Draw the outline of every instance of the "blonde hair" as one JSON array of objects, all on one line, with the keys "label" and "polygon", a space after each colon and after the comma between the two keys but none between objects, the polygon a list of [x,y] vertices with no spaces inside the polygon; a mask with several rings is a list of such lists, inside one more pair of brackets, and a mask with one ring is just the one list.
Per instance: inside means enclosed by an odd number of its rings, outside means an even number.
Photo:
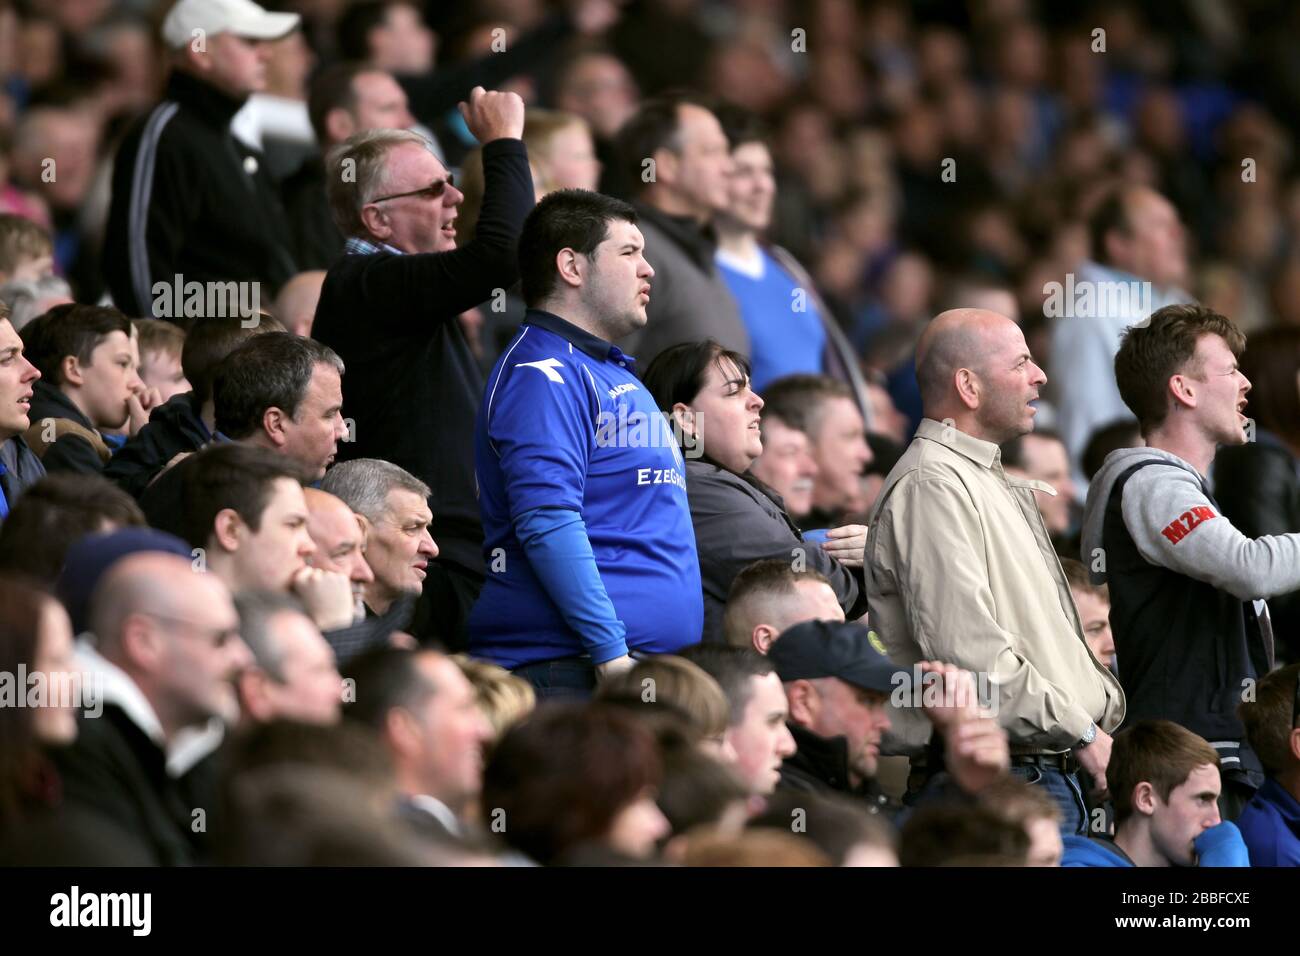
[{"label": "blonde hair", "polygon": [[358,133],[329,150],[326,159],[328,200],[335,223],[345,236],[365,237],[369,234],[361,217],[361,209],[382,192],[388,181],[388,154],[397,147],[408,144],[418,145],[432,152],[431,144],[419,134],[408,130],[375,129]]},{"label": "blonde hair", "polygon": [[726,696],[717,681],[692,661],[674,655],[659,655],[637,662],[632,668],[604,679],[595,695],[600,699],[640,700],[646,703],[666,706],[689,722],[689,729],[704,739],[720,737],[729,725],[730,712]]},{"label": "blonde hair", "polygon": [[497,665],[458,654],[450,657],[474,688],[478,701],[494,731],[494,739],[498,739],[509,728],[532,712],[536,703],[536,695],[532,684]]}]

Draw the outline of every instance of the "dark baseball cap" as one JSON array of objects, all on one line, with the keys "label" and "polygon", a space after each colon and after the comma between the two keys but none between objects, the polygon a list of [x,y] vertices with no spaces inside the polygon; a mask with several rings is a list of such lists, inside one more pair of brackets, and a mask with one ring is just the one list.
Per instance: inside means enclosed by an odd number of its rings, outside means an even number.
[{"label": "dark baseball cap", "polygon": [[56,593],[69,613],[76,635],[89,627],[89,606],[96,586],[106,571],[121,558],[141,552],[159,552],[175,554],[188,560],[194,556],[191,548],[182,540],[170,534],[147,527],[128,527],[105,533],[93,533],[80,538],[69,548],[63,569],[56,583]]},{"label": "dark baseball cap", "polygon": [[889,694],[898,686],[894,676],[901,671],[887,657],[879,637],[865,626],[857,623],[815,620],[794,625],[785,631],[771,645],[768,655],[782,682],[833,677],[872,692]]}]

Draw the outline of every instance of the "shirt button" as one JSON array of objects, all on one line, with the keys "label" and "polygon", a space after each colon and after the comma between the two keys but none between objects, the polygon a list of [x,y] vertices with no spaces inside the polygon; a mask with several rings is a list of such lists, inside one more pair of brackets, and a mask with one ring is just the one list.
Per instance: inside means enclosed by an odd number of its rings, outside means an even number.
[{"label": "shirt button", "polygon": [[620,367],[626,367],[626,363],[622,361],[618,363]]}]

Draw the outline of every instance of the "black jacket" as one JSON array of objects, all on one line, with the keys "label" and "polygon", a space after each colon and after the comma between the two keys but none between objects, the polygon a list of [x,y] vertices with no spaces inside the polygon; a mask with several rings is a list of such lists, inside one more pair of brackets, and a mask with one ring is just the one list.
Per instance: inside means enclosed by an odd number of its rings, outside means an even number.
[{"label": "black jacket", "polygon": [[[1260,431],[1255,442],[1219,448],[1214,463],[1215,496],[1228,520],[1248,538],[1300,532],[1300,462],[1274,435]],[[1280,656],[1291,662],[1300,661],[1300,591],[1270,598],[1269,609]]]},{"label": "black jacket", "polygon": [[167,773],[165,753],[118,705],[104,702],[102,715],[94,719],[80,718],[78,736],[74,744],[52,754],[63,780],[65,804],[102,814],[141,844],[156,865],[186,865],[194,861],[196,845],[191,841],[191,810],[180,795],[175,782]]},{"label": "black jacket", "polygon": [[302,270],[327,270],[343,253],[344,237],[335,223],[328,202],[323,161],[320,157],[313,157],[284,181],[282,187],[284,202],[292,243],[292,251],[298,268]]},{"label": "black jacket", "polygon": [[385,459],[406,469],[430,486],[433,532],[443,559],[482,572],[482,537],[474,470],[474,427],[484,379],[465,339],[457,316],[513,283],[518,274],[514,248],[525,217],[534,204],[532,179],[522,141],[499,138],[483,147],[485,194],[474,238],[462,248],[447,253],[346,255],[332,265],[324,282],[313,326],[313,337],[336,351],[347,365],[343,415],[354,423],[355,440],[339,444],[339,461],[368,457]]},{"label": "black jacket", "polygon": [[261,153],[238,141],[230,131],[230,121],[245,101],[230,98],[213,87],[178,71],[170,76],[164,100],[130,130],[118,150],[113,166],[112,197],[104,246],[104,274],[115,305],[129,315],[179,319],[179,309],[160,315],[153,308],[155,282],[174,283],[177,274],[187,282],[258,282],[260,303],[267,307],[278,288],[298,271],[291,255],[287,221]]},{"label": "black jacket", "polygon": [[43,465],[21,437],[15,437],[0,444],[0,489],[3,493],[5,501],[10,509],[25,490],[46,474]]},{"label": "black jacket", "polygon": [[201,404],[191,391],[174,396],[151,413],[149,422],[116,453],[104,470],[104,475],[138,500],[152,480],[177,454],[198,451],[212,439],[200,415]]},{"label": "black jacket", "polygon": [[[92,422],[55,386],[45,381],[36,381],[29,416],[31,427],[26,435],[28,444],[39,458],[47,473],[68,472],[100,474],[107,463],[107,447],[100,438],[100,450],[82,435],[62,431],[55,423],[61,420],[72,423],[99,439],[99,435]],[[47,444],[40,437],[52,426],[57,436]]]},{"label": "black jacket", "polygon": [[787,726],[795,740],[798,751],[783,761],[778,785],[780,789],[819,793],[832,792],[861,799],[870,813],[885,813],[892,816],[899,808],[890,804],[887,797],[879,788],[874,779],[868,779],[856,787],[851,784],[847,738],[840,736],[825,738],[793,722],[788,722]]},{"label": "black jacket", "polygon": [[794,562],[800,554],[806,569],[818,571],[827,577],[848,619],[858,618],[865,609],[865,590],[859,577],[826,553],[818,545],[804,542],[799,529],[787,515],[779,495],[751,475],[739,476],[701,458],[686,462],[687,492],[696,541],[704,598],[703,642],[725,641],[722,624],[728,593],[737,574],[756,560],[778,558]]}]

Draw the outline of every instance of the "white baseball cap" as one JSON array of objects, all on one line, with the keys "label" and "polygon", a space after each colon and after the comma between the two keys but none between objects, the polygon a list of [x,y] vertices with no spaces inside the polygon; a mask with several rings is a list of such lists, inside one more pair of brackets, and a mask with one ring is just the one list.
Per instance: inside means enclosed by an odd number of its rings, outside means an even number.
[{"label": "white baseball cap", "polygon": [[229,32],[243,38],[265,40],[281,39],[299,26],[300,18],[298,14],[269,12],[251,0],[178,0],[168,13],[162,25],[162,38],[170,48],[178,49],[193,41],[196,30],[202,30],[204,34],[213,35]]}]

